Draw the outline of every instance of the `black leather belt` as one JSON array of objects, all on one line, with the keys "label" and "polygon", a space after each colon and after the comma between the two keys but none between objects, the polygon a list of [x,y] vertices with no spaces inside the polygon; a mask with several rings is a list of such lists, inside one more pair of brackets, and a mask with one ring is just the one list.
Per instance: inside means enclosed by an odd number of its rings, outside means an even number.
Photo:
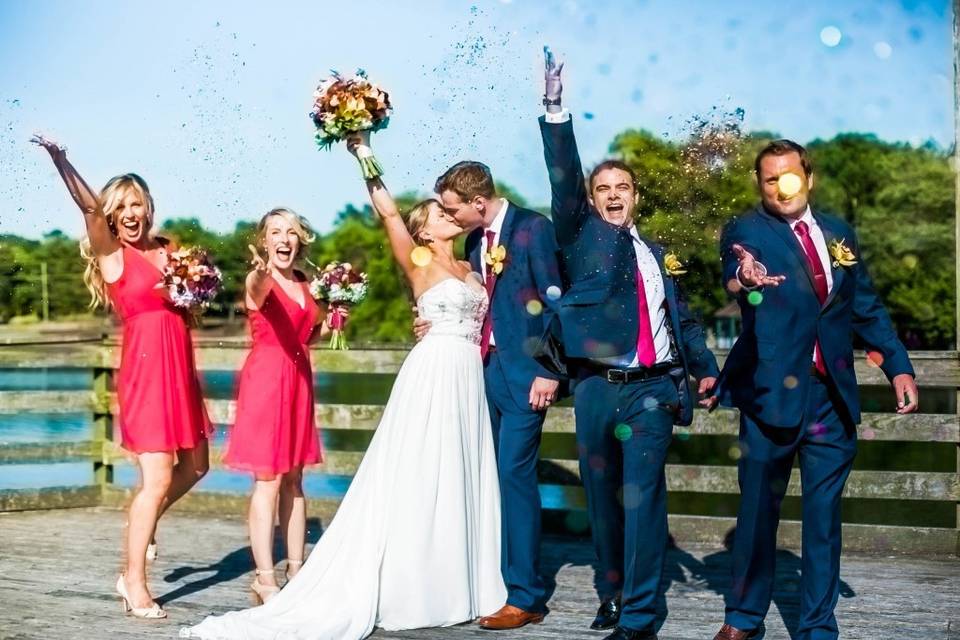
[{"label": "black leather belt", "polygon": [[604,377],[608,382],[615,383],[627,383],[641,381],[666,375],[673,369],[680,365],[677,363],[663,363],[655,365],[651,367],[623,368],[607,367],[599,364],[589,363],[586,368],[592,373]]}]

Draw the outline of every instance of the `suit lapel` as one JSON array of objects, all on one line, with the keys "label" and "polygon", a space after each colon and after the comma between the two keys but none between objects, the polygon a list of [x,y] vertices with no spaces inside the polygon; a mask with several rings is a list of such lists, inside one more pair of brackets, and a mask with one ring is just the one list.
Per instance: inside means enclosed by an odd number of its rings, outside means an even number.
[{"label": "suit lapel", "polygon": [[811,290],[815,293],[814,284],[814,277],[807,261],[806,255],[803,250],[799,242],[796,238],[788,222],[777,216],[771,214],[761,207],[760,208],[762,217],[772,230],[786,245],[806,275]]},{"label": "suit lapel", "polygon": [[639,229],[638,234],[641,240],[650,250],[654,257],[659,269],[664,288],[664,294],[670,317],[671,324],[674,328],[674,332],[679,331],[679,320],[680,322],[678,307],[676,303],[676,290],[674,280],[670,275],[666,273],[664,266],[664,260],[665,252],[662,246],[639,234]]},{"label": "suit lapel", "polygon": [[504,261],[504,270],[499,275],[495,275],[493,279],[493,283],[489,293],[489,297],[492,302],[497,283],[502,276],[505,270],[510,268],[511,257],[510,243],[512,236],[516,209],[509,201],[505,201],[507,209],[504,215],[503,223],[496,241],[498,245],[503,245],[506,249],[506,257]]},{"label": "suit lapel", "polygon": [[831,242],[842,239],[837,234],[835,229],[830,226],[824,218],[817,213],[813,212],[814,217],[822,230],[827,247],[832,278],[832,286],[827,298],[824,303],[823,308],[825,309],[831,304],[839,290],[845,276],[846,269],[840,265],[834,266],[833,256],[829,256],[829,249]]}]

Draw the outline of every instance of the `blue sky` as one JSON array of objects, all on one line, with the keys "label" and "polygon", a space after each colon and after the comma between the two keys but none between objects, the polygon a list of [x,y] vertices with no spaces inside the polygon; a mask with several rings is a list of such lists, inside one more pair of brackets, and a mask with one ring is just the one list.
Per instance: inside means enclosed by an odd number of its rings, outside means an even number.
[{"label": "blue sky", "polygon": [[221,231],[279,205],[293,207],[324,231],[347,203],[364,204],[366,195],[354,161],[344,150],[316,151],[308,115],[313,87],[332,68],[348,72],[359,66],[389,91],[396,110],[388,129],[375,135],[374,143],[393,191],[429,190],[436,176],[451,163],[470,157],[490,164],[496,178],[513,186],[534,204],[547,203],[549,192],[535,117],[541,113],[542,45],[549,44],[567,63],[565,100],[575,114],[580,147],[586,165],[602,159],[613,136],[625,128],[642,128],[672,137],[683,134],[681,123],[696,114],[744,108],[747,130],[773,130],[803,142],[845,131],[874,132],[883,139],[949,146],[953,141],[951,17],[948,0],[741,1],[643,0],[505,0],[388,2],[164,2],[0,0],[0,232],[36,237],[55,228],[78,236],[83,224],[45,155],[27,143],[31,131],[44,131],[67,145],[76,166],[96,188],[116,174],[135,170],[147,179],[158,203],[158,218],[192,216]]}]

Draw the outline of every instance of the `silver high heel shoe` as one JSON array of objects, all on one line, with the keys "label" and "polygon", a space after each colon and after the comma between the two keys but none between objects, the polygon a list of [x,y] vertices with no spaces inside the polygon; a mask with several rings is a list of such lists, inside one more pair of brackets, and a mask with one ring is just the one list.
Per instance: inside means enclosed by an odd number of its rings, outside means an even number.
[{"label": "silver high heel shoe", "polygon": [[161,619],[167,617],[167,613],[155,602],[149,607],[141,608],[133,607],[128,593],[126,588],[123,573],[118,578],[116,585],[116,590],[122,601],[123,610],[125,613],[129,612],[135,617],[143,619]]},{"label": "silver high heel shoe", "polygon": [[256,604],[264,604],[268,601],[280,591],[280,587],[275,585],[267,585],[260,582],[259,575],[274,575],[275,569],[263,570],[256,569],[255,572],[255,578],[250,587]]}]

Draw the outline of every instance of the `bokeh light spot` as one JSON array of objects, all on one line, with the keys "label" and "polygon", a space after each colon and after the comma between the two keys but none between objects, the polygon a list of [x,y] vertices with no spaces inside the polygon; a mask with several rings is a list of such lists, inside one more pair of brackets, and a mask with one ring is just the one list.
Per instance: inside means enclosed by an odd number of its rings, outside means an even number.
[{"label": "bokeh light spot", "polygon": [[747,296],[748,303],[754,306],[757,306],[761,304],[763,300],[763,296],[761,292],[757,291],[751,291]]},{"label": "bokeh light spot", "polygon": [[428,248],[422,246],[418,246],[411,251],[410,257],[413,264],[419,267],[426,267],[432,262],[432,254]]},{"label": "bokeh light spot", "polygon": [[559,300],[562,294],[561,289],[555,285],[550,285],[546,290],[546,294],[547,298],[553,301]]},{"label": "bokeh light spot", "polygon": [[831,48],[836,46],[842,41],[842,33],[838,27],[830,25],[823,28],[820,33],[820,39],[823,44]]},{"label": "bokeh light spot", "polygon": [[789,198],[797,195],[800,191],[802,187],[802,178],[796,174],[791,172],[787,172],[779,176],[777,184],[778,184],[778,190],[784,197]]},{"label": "bokeh light spot", "polygon": [[867,351],[867,365],[875,367],[880,367],[883,365],[884,359],[882,354],[878,352],[874,351]]},{"label": "bokeh light spot", "polygon": [[876,56],[881,59],[888,59],[892,54],[892,46],[888,43],[884,41],[879,41],[874,44],[873,50]]},{"label": "bokeh light spot", "polygon": [[919,261],[916,255],[908,254],[902,257],[902,262],[905,267],[911,270],[916,268]]},{"label": "bokeh light spot", "polygon": [[537,316],[541,314],[543,309],[543,305],[540,301],[535,299],[530,299],[526,304],[526,311],[529,315],[533,316]]},{"label": "bokeh light spot", "polygon": [[796,376],[789,375],[784,378],[783,383],[784,387],[789,390],[795,389],[798,385],[799,382]]},{"label": "bokeh light spot", "polygon": [[633,434],[632,430],[629,425],[622,423],[616,426],[614,430],[614,434],[616,438],[622,442],[626,442],[631,438]]},{"label": "bokeh light spot", "polygon": [[742,453],[741,448],[737,445],[732,445],[728,451],[729,457],[733,460],[738,460],[742,457]]}]

